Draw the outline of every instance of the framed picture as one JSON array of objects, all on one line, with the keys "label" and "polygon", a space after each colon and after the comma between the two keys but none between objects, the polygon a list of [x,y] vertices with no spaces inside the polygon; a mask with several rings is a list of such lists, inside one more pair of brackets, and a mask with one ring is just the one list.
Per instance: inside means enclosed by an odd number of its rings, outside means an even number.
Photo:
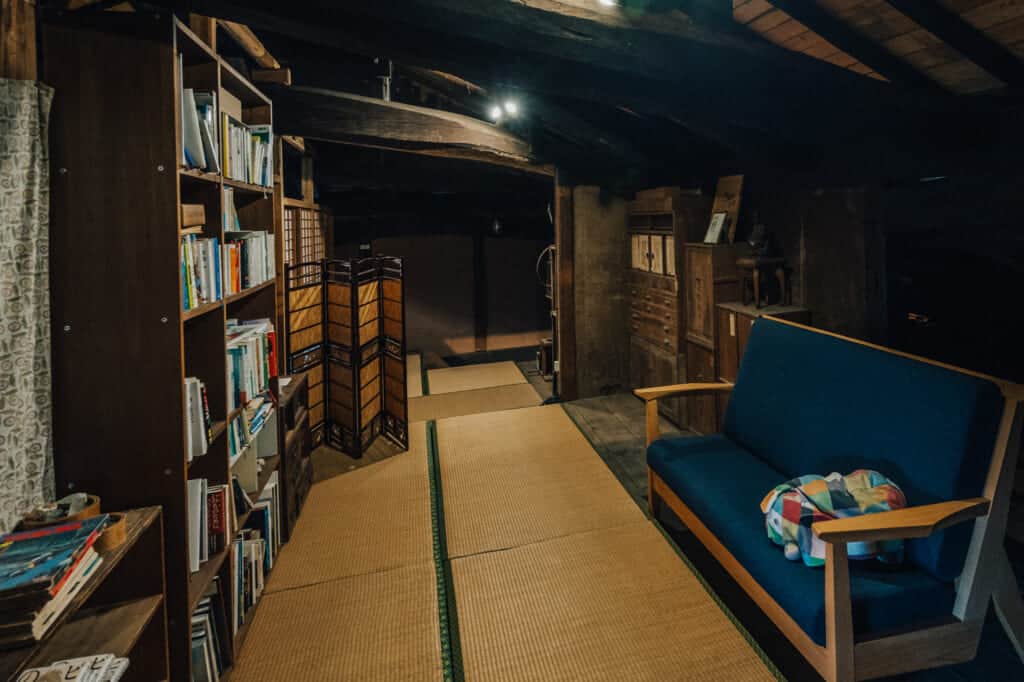
[{"label": "framed picture", "polygon": [[727,221],[728,215],[725,211],[713,213],[710,223],[703,243],[714,244],[722,243],[722,238],[725,233],[725,229]]}]

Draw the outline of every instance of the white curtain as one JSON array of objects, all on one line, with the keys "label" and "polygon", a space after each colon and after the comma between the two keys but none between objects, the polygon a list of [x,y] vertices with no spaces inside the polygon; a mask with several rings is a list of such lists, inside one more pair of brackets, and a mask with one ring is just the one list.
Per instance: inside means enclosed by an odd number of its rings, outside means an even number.
[{"label": "white curtain", "polygon": [[47,128],[53,89],[33,81],[0,79],[0,533],[10,529],[25,512],[54,497],[52,442],[49,271],[49,169]]}]

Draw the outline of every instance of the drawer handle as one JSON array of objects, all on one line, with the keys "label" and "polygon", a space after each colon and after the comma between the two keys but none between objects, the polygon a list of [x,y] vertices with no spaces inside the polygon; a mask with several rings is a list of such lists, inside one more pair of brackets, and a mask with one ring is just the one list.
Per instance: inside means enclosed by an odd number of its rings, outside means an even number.
[{"label": "drawer handle", "polygon": [[639,317],[639,314],[634,312],[633,314],[632,312],[632,318],[634,318],[635,319]]},{"label": "drawer handle", "polygon": [[671,331],[670,327],[666,326],[664,326],[663,329],[663,331],[667,333]]}]

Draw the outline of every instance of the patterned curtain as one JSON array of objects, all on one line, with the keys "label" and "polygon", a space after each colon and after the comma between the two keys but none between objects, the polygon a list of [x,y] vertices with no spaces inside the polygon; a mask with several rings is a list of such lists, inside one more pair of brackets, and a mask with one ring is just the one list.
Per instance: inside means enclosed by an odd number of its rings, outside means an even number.
[{"label": "patterned curtain", "polygon": [[0,79],[0,532],[10,529],[25,512],[54,497],[52,442],[49,271],[49,170],[47,128],[53,89],[33,81]]}]

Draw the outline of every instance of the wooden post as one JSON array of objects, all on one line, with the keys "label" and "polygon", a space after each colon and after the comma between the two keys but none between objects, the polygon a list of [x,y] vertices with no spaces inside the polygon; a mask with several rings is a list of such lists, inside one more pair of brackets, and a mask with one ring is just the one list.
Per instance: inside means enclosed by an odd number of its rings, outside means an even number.
[{"label": "wooden post", "polygon": [[558,395],[564,400],[573,400],[577,398],[578,391],[576,369],[575,303],[574,290],[574,225],[572,188],[561,184],[556,170],[555,183],[555,217],[556,267],[557,333],[558,342],[557,355],[558,367],[557,378]]},{"label": "wooden post", "polygon": [[0,0],[0,77],[21,80],[37,80],[36,23],[35,18],[35,3],[28,0]]},{"label": "wooden post", "polygon": [[189,14],[189,24],[192,31],[215,52],[217,51],[217,19],[197,14]]},{"label": "wooden post", "polygon": [[848,554],[846,543],[826,543],[825,583],[826,646],[828,653],[826,681],[831,682],[853,682],[855,678],[854,673],[854,645],[850,594]]},{"label": "wooden post", "polygon": [[486,267],[486,236],[479,227],[473,232],[473,290],[474,312],[474,334],[475,338],[474,351],[487,351],[488,320],[488,287]]},{"label": "wooden post", "polygon": [[659,421],[660,418],[657,400],[649,400],[645,402],[645,419],[646,445],[649,446],[660,437]]}]

